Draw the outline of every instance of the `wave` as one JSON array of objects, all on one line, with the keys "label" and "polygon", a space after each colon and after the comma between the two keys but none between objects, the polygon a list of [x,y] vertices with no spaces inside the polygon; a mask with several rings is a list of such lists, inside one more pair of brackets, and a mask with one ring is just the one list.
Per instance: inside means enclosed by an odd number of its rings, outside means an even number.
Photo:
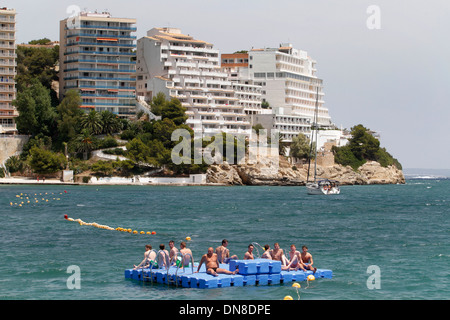
[{"label": "wave", "polygon": [[450,179],[450,177],[433,175],[414,175],[410,174],[410,175],[405,174],[405,179],[412,180],[445,180]]}]

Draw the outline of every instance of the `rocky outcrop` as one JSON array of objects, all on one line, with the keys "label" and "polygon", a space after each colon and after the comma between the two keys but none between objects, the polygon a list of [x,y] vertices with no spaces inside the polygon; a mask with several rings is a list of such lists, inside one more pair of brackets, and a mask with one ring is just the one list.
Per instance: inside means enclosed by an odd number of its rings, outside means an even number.
[{"label": "rocky outcrop", "polygon": [[[281,157],[278,165],[269,159],[262,160],[257,163],[249,163],[241,165],[230,165],[226,163],[219,165],[214,165],[210,167],[207,173],[207,182],[212,183],[231,185],[249,185],[256,186],[260,185],[279,186],[302,186],[306,184],[308,167],[307,165],[293,166],[287,161],[285,157]],[[351,167],[347,166],[337,165],[325,167],[318,166],[317,171],[318,178],[325,178],[339,181],[343,185],[358,185],[381,184],[405,184],[405,179],[402,171],[393,166],[385,168],[376,162],[367,162],[355,172]]]}]

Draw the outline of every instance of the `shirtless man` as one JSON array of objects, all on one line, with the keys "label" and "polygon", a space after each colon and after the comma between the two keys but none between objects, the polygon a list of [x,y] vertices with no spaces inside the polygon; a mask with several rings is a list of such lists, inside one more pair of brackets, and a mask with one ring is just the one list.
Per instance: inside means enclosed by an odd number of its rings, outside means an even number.
[{"label": "shirtless man", "polygon": [[191,261],[191,257],[193,257],[192,251],[186,247],[186,241],[185,243],[184,241],[180,243],[180,254],[181,252],[184,256],[183,267],[189,266],[189,264]]},{"label": "shirtless man", "polygon": [[233,255],[230,259],[230,253],[228,248],[227,250],[228,240],[224,239],[222,242],[222,245],[217,248],[216,249],[216,255],[217,253],[219,263],[225,263],[225,264],[229,263],[230,260],[236,260],[239,258],[235,255]]},{"label": "shirtless man", "polygon": [[176,248],[173,240],[170,240],[169,243],[170,250],[169,252],[169,256],[171,264],[175,264],[176,256],[178,252],[178,249]]},{"label": "shirtless man", "polygon": [[270,246],[269,245],[265,245],[264,247],[265,251],[262,255],[261,258],[263,259],[267,259],[272,260],[270,249]]},{"label": "shirtless man", "polygon": [[146,245],[145,248],[144,259],[138,266],[134,265],[134,270],[142,268],[148,268],[150,264],[150,261],[155,260],[156,256],[156,254],[153,250],[152,252],[152,246],[150,245]]},{"label": "shirtless man", "polygon": [[290,257],[290,261],[288,265],[284,267],[281,268],[284,270],[293,270],[297,271],[299,269],[303,269],[301,270],[306,271],[305,267],[304,269],[304,264],[302,263],[301,256],[300,252],[296,250],[296,248],[294,244],[293,243],[290,247],[291,250],[289,252]]},{"label": "shirtless man", "polygon": [[254,247],[251,243],[248,247],[248,251],[246,252],[244,256],[244,260],[254,260],[253,251]]},{"label": "shirtless man", "polygon": [[312,270],[312,271],[316,272],[317,268],[313,267],[313,259],[312,255],[308,252],[308,248],[306,246],[302,246],[302,250],[301,257],[302,262],[306,269]]},{"label": "shirtless man", "polygon": [[206,267],[206,272],[209,274],[217,277],[220,274],[226,274],[233,275],[238,273],[238,272],[237,268],[234,272],[229,271],[225,269],[219,268],[218,255],[214,252],[214,248],[210,247],[209,249],[208,247],[208,253],[204,255],[201,259],[198,269],[195,273],[198,273],[203,263],[205,263]]},{"label": "shirtless man", "polygon": [[274,249],[272,249],[270,253],[271,253],[272,260],[280,261],[282,262],[282,266],[286,266],[290,263],[286,260],[288,259],[285,257],[283,249],[280,249],[279,243],[275,243],[274,245]]},{"label": "shirtless man", "polygon": [[157,259],[158,257],[158,265],[161,267],[166,267],[168,262],[170,266],[170,262],[169,253],[165,248],[165,246],[164,244],[160,244],[160,246],[159,246],[161,254],[158,254]]}]

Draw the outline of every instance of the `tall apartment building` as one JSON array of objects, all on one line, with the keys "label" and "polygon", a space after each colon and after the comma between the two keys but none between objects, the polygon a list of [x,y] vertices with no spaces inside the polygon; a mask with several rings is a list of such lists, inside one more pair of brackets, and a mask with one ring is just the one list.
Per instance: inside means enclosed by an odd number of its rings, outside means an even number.
[{"label": "tall apartment building", "polygon": [[254,79],[255,83],[263,86],[263,99],[269,103],[275,114],[294,115],[314,119],[314,115],[316,107],[317,88],[319,91],[319,100],[318,123],[323,127],[331,127],[333,126],[329,112],[324,100],[323,80],[317,77],[316,61],[309,57],[307,52],[293,48],[291,44],[281,44],[279,48],[254,49],[249,52],[249,66],[250,78]]},{"label": "tall apartment building", "polygon": [[266,113],[271,113],[271,111],[262,108],[262,86],[258,85],[255,85],[253,79],[250,79],[249,74],[249,57],[248,53],[236,53],[232,54],[221,54],[221,63],[222,71],[228,74],[228,80],[232,82],[232,86],[235,91],[236,96],[239,100],[239,104],[244,107],[244,111],[248,116],[252,115]]},{"label": "tall apartment building", "polygon": [[60,99],[64,98],[65,93],[69,90],[74,89],[80,92],[82,100],[82,108],[88,110],[94,109],[100,112],[107,109],[122,118],[128,118],[135,115],[136,93],[136,55],[134,51],[136,47],[136,36],[132,34],[137,31],[135,19],[119,18],[112,17],[109,12],[95,13],[81,12],[77,17],[64,19],[60,23]]},{"label": "tall apartment building", "polygon": [[138,40],[137,48],[137,95],[143,97],[149,102],[158,92],[163,92],[168,97],[178,98],[187,111],[188,118],[187,123],[195,131],[204,135],[212,135],[222,132],[239,135],[251,136],[251,126],[242,106],[237,98],[231,81],[228,80],[228,74],[221,71],[219,51],[213,48],[212,44],[204,41],[195,39],[191,36],[182,34],[180,29],[174,28],[154,28],[148,31],[147,36]]},{"label": "tall apartment building", "polygon": [[19,115],[12,102],[16,97],[16,84],[14,79],[16,75],[16,47],[15,38],[16,12],[14,9],[0,8],[0,134],[12,135],[17,133],[15,118]]}]

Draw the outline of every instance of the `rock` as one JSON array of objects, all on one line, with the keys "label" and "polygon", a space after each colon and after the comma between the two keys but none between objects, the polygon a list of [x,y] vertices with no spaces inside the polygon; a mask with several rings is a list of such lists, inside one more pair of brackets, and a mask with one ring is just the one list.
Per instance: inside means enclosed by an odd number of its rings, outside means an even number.
[{"label": "rock", "polygon": [[[207,172],[207,179],[209,183],[213,183],[229,185],[244,185],[259,186],[263,185],[272,186],[302,186],[306,185],[308,165],[299,166],[294,168],[285,157],[281,157],[278,166],[271,158],[261,159],[256,163],[236,165],[231,165],[227,163],[211,166]],[[323,167],[317,166],[317,178],[337,180],[343,185],[395,184],[405,184],[405,179],[402,171],[393,166],[385,168],[376,162],[370,161],[365,164],[356,172],[349,166],[336,165]],[[311,171],[310,182],[314,177],[314,172]],[[311,169],[314,170],[312,165]]]}]

